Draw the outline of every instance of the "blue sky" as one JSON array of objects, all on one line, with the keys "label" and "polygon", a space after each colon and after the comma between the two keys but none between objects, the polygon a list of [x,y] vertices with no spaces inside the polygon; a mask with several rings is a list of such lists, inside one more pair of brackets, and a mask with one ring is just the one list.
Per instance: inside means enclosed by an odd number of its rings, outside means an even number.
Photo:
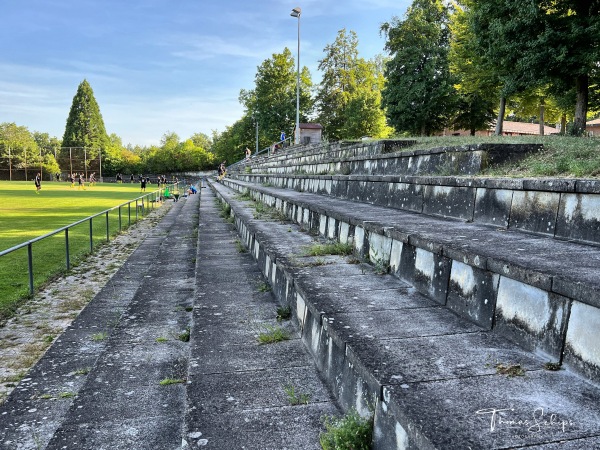
[{"label": "blue sky", "polygon": [[314,82],[321,80],[317,67],[326,45],[332,43],[339,29],[353,30],[358,34],[360,56],[368,59],[383,52],[384,40],[379,33],[379,25],[395,16],[402,17],[410,2],[405,0],[132,0],[3,0],[0,9],[0,122],[11,122],[61,138],[70,106],[78,85],[85,78],[91,84],[108,132],[119,135],[125,144],[156,145],[167,131],[176,132],[182,140],[199,131],[210,135],[213,129],[221,131],[242,117],[243,109],[238,100],[240,89],[252,89],[257,68],[264,60],[288,47],[296,58],[297,40],[297,19],[290,17],[291,8],[301,6],[301,65],[309,67]]}]

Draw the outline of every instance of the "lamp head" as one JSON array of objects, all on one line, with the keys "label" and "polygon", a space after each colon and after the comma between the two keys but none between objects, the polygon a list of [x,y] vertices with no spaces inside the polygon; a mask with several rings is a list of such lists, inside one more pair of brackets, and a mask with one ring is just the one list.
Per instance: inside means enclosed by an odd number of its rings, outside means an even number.
[{"label": "lamp head", "polygon": [[301,14],[301,8],[299,7],[295,7],[294,9],[293,7],[291,14],[289,14],[293,17],[295,17],[299,18]]}]

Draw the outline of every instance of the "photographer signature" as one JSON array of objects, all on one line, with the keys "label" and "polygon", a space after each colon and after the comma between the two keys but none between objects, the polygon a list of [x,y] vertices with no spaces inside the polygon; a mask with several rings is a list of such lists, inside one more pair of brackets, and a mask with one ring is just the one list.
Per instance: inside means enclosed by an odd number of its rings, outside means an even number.
[{"label": "photographer signature", "polygon": [[563,432],[574,425],[574,421],[561,419],[557,414],[549,414],[545,413],[543,408],[540,407],[534,410],[531,418],[523,418],[511,419],[508,415],[507,411],[515,411],[510,408],[501,409],[489,408],[476,411],[477,415],[489,416],[490,420],[490,431],[493,432],[498,428],[502,427],[511,428],[522,428],[526,427],[527,431],[533,433],[538,433],[545,429],[554,428],[559,429]]}]

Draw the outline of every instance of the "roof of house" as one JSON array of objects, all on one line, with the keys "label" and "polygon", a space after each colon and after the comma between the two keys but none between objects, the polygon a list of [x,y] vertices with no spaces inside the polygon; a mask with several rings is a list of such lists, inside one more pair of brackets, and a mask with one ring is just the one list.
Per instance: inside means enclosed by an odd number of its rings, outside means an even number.
[{"label": "roof of house", "polygon": [[323,128],[321,124],[315,123],[300,123],[299,126],[300,129],[321,129]]},{"label": "roof of house", "polygon": [[[503,133],[515,133],[522,134],[539,135],[539,124],[535,123],[531,123],[508,121],[503,121]],[[544,133],[545,135],[559,132],[556,128],[545,126],[544,125]]]},{"label": "roof of house", "polygon": [[586,124],[586,126],[590,126],[590,125],[594,126],[596,125],[600,125],[600,118],[598,118],[591,121],[588,121]]}]

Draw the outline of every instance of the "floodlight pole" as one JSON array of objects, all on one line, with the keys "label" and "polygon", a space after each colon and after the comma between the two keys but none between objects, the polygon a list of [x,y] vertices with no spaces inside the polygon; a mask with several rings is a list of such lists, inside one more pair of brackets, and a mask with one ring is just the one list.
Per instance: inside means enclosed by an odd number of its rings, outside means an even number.
[{"label": "floodlight pole", "polygon": [[297,50],[297,78],[296,101],[296,118],[295,139],[294,141],[297,146],[300,142],[299,114],[300,100],[299,102],[300,96],[300,25],[301,7],[295,7],[290,15],[298,19],[298,27]]}]

